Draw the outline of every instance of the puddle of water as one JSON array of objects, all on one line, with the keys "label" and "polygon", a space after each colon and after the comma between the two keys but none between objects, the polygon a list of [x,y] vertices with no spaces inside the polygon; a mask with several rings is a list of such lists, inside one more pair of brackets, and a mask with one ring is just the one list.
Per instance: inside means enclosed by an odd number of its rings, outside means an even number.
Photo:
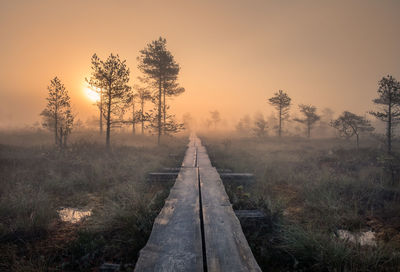
[{"label": "puddle of water", "polygon": [[338,230],[338,234],[340,239],[348,241],[354,243],[358,243],[362,246],[366,245],[369,246],[375,246],[377,245],[375,237],[375,232],[370,231],[355,233],[353,233],[347,230]]},{"label": "puddle of water", "polygon": [[89,210],[84,210],[73,208],[64,208],[57,211],[62,221],[66,222],[75,223],[76,223],[82,220],[82,219],[91,215],[92,211],[91,209]]}]

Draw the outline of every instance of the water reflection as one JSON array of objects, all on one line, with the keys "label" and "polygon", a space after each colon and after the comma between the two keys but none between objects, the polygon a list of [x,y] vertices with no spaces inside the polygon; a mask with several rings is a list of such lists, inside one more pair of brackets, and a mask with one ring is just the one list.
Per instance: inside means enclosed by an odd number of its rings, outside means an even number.
[{"label": "water reflection", "polygon": [[338,230],[338,234],[340,239],[348,241],[354,243],[358,243],[362,246],[366,245],[369,246],[375,246],[377,245],[375,237],[375,232],[369,231],[363,232],[353,233],[347,230]]},{"label": "water reflection", "polygon": [[80,221],[84,218],[91,215],[92,211],[91,209],[89,210],[85,210],[74,208],[63,208],[58,211],[59,217],[60,215],[61,220],[65,222],[76,223]]}]

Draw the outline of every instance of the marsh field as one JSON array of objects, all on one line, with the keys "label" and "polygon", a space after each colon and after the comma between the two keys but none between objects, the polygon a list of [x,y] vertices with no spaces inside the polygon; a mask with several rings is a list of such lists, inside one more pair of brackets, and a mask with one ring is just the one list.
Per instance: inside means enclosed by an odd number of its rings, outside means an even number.
[{"label": "marsh field", "polygon": [[[96,271],[104,263],[120,263],[125,271],[133,271],[140,250],[146,243],[151,231],[154,219],[162,208],[173,182],[152,182],[146,177],[149,172],[180,166],[188,141],[187,135],[165,138],[158,147],[156,137],[116,133],[109,152],[97,132],[83,131],[72,134],[68,148],[61,150],[54,147],[52,134],[39,130],[33,131],[0,132],[0,271]],[[354,142],[336,138],[312,139],[293,137],[241,137],[233,135],[204,133],[199,135],[208,152],[213,165],[218,168],[240,173],[255,174],[252,182],[223,182],[235,210],[260,210],[266,215],[262,221],[254,224],[241,220],[243,230],[258,263],[264,271],[398,271],[400,266],[400,195],[398,170],[388,171],[385,162],[385,153],[376,138],[363,139],[360,149],[355,148]]]},{"label": "marsh field", "polygon": [[165,199],[173,182],[156,183],[146,180],[146,173],[166,167],[179,167],[183,157],[187,142],[187,137],[165,138],[159,147],[155,138],[151,136],[133,136],[128,133],[115,133],[111,151],[105,148],[104,139],[95,132],[77,132],[72,135],[68,148],[62,151],[54,148],[52,135],[44,131],[0,132],[0,271],[92,271],[105,262],[124,264],[128,272],[132,270],[139,251],[145,244],[150,233],[154,219],[162,207]]},{"label": "marsh field", "polygon": [[[353,140],[334,139],[310,139],[290,137],[280,139],[276,137],[256,138],[200,135],[206,147],[213,165],[221,169],[227,169],[237,172],[253,173],[255,177],[253,182],[243,184],[223,182],[235,210],[250,210],[257,209],[264,212],[266,219],[255,226],[242,221],[243,230],[260,267],[265,271],[400,271],[400,204],[399,175],[398,170],[388,171],[385,166],[385,152],[380,149],[379,141],[373,138],[365,140],[358,150]],[[400,166],[397,160],[393,165]],[[393,184],[392,173],[395,181]]]}]

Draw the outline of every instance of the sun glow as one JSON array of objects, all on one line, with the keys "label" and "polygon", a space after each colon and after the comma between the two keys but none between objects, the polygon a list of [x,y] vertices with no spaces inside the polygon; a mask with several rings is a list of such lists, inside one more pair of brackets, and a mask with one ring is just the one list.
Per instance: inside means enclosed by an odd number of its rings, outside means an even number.
[{"label": "sun glow", "polygon": [[88,87],[85,88],[85,93],[88,99],[89,99],[94,102],[95,102],[99,101],[100,98],[99,93],[98,93],[94,90]]}]

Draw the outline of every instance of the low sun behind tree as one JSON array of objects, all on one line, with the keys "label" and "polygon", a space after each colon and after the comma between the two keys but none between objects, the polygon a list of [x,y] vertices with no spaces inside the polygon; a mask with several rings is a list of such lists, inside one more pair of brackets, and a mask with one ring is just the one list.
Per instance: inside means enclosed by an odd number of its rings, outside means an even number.
[{"label": "low sun behind tree", "polygon": [[92,73],[88,83],[93,87],[103,90],[101,93],[103,116],[106,122],[106,145],[108,149],[110,146],[110,138],[112,125],[117,124],[122,122],[121,117],[126,109],[129,105],[131,87],[128,85],[129,81],[130,71],[126,64],[126,60],[121,60],[118,55],[111,54],[105,61],[101,60],[95,53],[91,58],[92,68]]}]

